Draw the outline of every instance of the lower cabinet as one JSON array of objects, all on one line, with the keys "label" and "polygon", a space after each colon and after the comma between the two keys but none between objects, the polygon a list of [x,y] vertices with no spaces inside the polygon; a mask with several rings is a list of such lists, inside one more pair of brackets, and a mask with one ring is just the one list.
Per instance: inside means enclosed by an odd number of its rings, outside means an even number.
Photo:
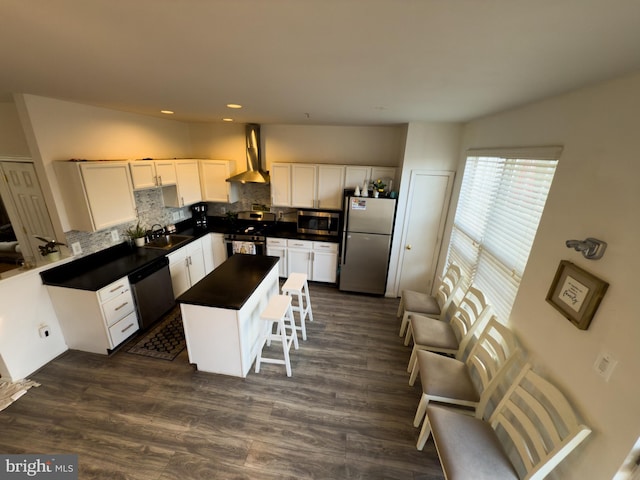
[{"label": "lower cabinet", "polygon": [[206,276],[205,259],[203,250],[202,239],[196,239],[183,247],[173,252],[168,255],[170,272],[174,294],[176,298],[187,290],[193,285]]},{"label": "lower cabinet", "polygon": [[338,244],[331,242],[320,242],[305,240],[274,238],[267,238],[267,255],[280,257],[279,272],[279,277],[288,277],[292,272],[306,273],[309,280],[321,282],[336,283],[337,279],[338,249]]},{"label": "lower cabinet", "polygon": [[266,242],[267,246],[267,255],[279,257],[280,261],[278,265],[279,271],[279,277],[284,278],[288,276],[287,263],[287,240],[283,238],[267,238]]},{"label": "lower cabinet", "polygon": [[128,278],[124,277],[96,292],[63,287],[47,286],[56,313],[61,325],[68,348],[100,354],[107,354],[137,331],[139,327],[135,306]]}]

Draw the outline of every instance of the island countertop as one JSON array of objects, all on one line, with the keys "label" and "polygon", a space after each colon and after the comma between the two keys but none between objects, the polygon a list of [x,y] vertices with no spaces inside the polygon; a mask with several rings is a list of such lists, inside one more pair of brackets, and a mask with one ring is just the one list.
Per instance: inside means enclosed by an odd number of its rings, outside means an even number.
[{"label": "island countertop", "polygon": [[272,269],[279,262],[279,257],[256,255],[235,254],[175,300],[180,303],[236,310],[240,310],[258,286]]}]

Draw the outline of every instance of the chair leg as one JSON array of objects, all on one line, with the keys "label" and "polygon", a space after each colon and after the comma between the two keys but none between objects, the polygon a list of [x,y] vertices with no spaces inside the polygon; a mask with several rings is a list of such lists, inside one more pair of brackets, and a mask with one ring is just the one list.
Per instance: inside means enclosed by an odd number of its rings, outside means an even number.
[{"label": "chair leg", "polygon": [[402,314],[403,314],[404,306],[403,298],[401,295],[398,309],[396,317],[397,316],[399,319]]},{"label": "chair leg", "polygon": [[[297,331],[293,314],[291,307],[290,306],[287,312],[287,315],[289,319],[290,327],[292,331],[291,335],[295,350],[299,350],[299,345],[297,335]],[[283,324],[282,328],[284,329],[284,321]]]},{"label": "chair leg", "polygon": [[310,323],[311,322],[313,322],[313,314],[311,305],[309,292],[308,288],[308,284],[309,283],[305,282],[304,287],[304,292],[306,303],[306,308]]},{"label": "chair leg", "polygon": [[297,296],[298,300],[299,307],[300,321],[300,327],[302,335],[302,340],[305,341],[307,340],[306,329],[306,312],[304,308],[303,300],[303,296],[301,292],[298,292]]},{"label": "chair leg", "polygon": [[405,311],[402,318],[400,329],[399,336],[404,336],[405,334],[405,329],[406,329],[409,322],[409,312]]},{"label": "chair leg", "polygon": [[413,423],[414,427],[419,427],[421,423],[425,416],[426,411],[429,401],[428,396],[423,393],[418,405],[416,413],[414,419]]},{"label": "chair leg", "polygon": [[409,381],[409,385],[412,386],[415,384],[415,381],[419,373],[419,364],[416,360],[411,370],[411,373]]},{"label": "chair leg", "polygon": [[[281,338],[284,357],[284,363],[285,363],[287,378],[292,376],[289,354],[289,347],[286,334],[286,328],[282,319],[278,322],[282,324],[280,326],[282,333]],[[292,335],[296,335],[295,325],[293,329]]]},{"label": "chair leg", "polygon": [[417,360],[417,352],[418,348],[417,345],[414,345],[409,362],[407,369],[407,373],[411,373],[412,370]]},{"label": "chair leg", "polygon": [[407,327],[404,343],[405,346],[409,346],[410,343],[412,339],[412,328],[411,323],[409,320],[407,323]]},{"label": "chair leg", "polygon": [[416,447],[418,450],[422,451],[431,433],[429,418],[425,416],[422,426],[417,442]]}]

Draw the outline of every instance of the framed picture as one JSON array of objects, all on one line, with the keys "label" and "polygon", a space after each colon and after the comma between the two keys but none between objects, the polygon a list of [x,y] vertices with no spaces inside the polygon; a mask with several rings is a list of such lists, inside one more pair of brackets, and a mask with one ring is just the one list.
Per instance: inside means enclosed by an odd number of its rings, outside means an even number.
[{"label": "framed picture", "polygon": [[548,293],[546,299],[553,307],[561,313],[578,328],[583,330],[587,329],[607,289],[609,284],[570,262],[563,259],[560,263]]}]

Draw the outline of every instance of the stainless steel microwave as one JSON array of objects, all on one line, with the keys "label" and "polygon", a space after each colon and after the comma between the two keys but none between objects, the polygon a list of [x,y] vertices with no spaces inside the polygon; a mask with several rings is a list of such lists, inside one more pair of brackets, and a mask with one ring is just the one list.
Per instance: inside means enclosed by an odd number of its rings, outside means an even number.
[{"label": "stainless steel microwave", "polygon": [[339,232],[340,214],[336,212],[311,211],[307,210],[299,210],[297,218],[297,232],[301,233],[321,235],[328,235],[337,236]]}]

